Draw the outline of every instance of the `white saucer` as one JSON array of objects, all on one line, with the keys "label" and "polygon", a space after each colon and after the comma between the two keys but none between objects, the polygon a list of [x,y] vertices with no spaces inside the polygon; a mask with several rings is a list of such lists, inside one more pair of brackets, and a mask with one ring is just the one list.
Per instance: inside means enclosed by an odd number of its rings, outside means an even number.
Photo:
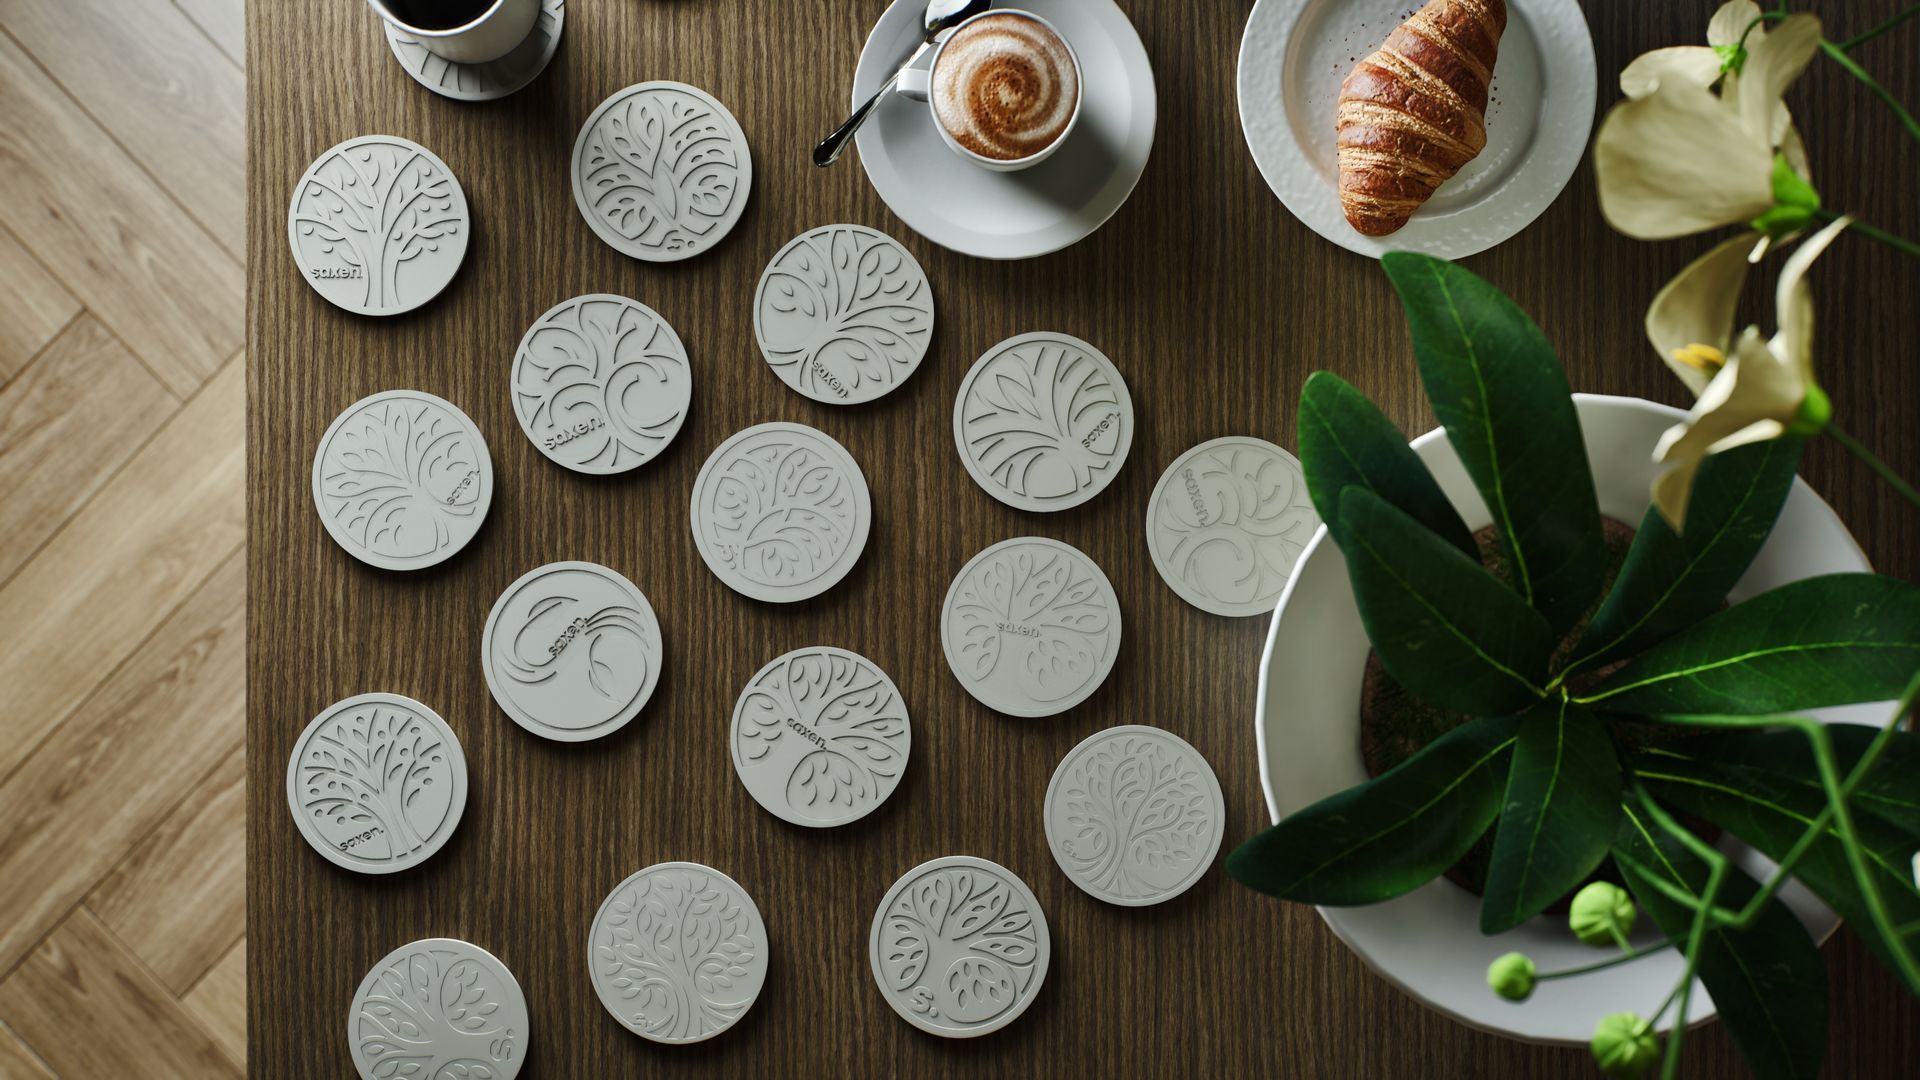
[{"label": "white saucer", "polygon": [[[1093,233],[1125,203],[1144,170],[1153,145],[1157,100],[1151,63],[1129,19],[1111,0],[1021,0],[1020,6],[1051,21],[1070,42],[1081,62],[1086,93],[1081,116],[1067,142],[1049,160],[1023,171],[999,174],[967,164],[940,140],[925,103],[894,94],[880,103],[856,139],[862,166],[878,194],[907,225],[931,241],[964,254],[993,259],[1029,258],[1062,249]],[[854,79],[852,104],[863,102],[922,39],[923,0],[894,0],[872,31],[862,51]]]},{"label": "white saucer", "polygon": [[503,57],[483,63],[456,63],[432,53],[410,34],[382,20],[388,45],[396,58],[413,81],[443,97],[468,102],[481,102],[501,99],[521,89],[545,70],[557,51],[565,22],[564,0],[543,0],[541,12],[527,38]]},{"label": "white saucer", "polygon": [[1297,218],[1334,244],[1374,257],[1391,250],[1411,250],[1453,260],[1493,247],[1524,229],[1555,200],[1579,164],[1593,124],[1597,89],[1597,71],[1592,38],[1578,0],[1512,0],[1494,74],[1487,117],[1488,144],[1481,154],[1445,183],[1405,227],[1385,237],[1364,237],[1347,223],[1338,199],[1335,112],[1340,85],[1355,62],[1374,51],[1408,15],[1409,0],[1258,0],[1247,22],[1238,65],[1239,112],[1250,151],[1269,186]]}]

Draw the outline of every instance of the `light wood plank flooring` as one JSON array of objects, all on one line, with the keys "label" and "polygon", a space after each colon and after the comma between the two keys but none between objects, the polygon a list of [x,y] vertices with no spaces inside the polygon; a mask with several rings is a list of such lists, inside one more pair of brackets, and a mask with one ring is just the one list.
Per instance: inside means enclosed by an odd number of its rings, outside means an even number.
[{"label": "light wood plank flooring", "polygon": [[0,300],[0,1078],[213,1078],[245,1075],[243,507],[244,0],[0,0]]}]

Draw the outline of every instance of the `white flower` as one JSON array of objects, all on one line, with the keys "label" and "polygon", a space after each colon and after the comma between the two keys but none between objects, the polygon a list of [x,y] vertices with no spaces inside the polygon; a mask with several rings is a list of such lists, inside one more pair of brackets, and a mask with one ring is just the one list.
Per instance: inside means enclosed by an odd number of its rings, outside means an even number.
[{"label": "white flower", "polygon": [[1654,480],[1654,503],[1676,531],[1683,527],[1694,478],[1705,456],[1752,443],[1780,437],[1801,424],[1824,424],[1826,399],[1812,377],[1812,302],[1805,276],[1811,264],[1852,220],[1842,217],[1801,243],[1784,264],[1775,292],[1779,330],[1770,341],[1755,327],[1749,326],[1732,340],[1734,298],[1745,275],[1743,254],[1734,270],[1736,245],[1752,243],[1749,236],[1716,247],[1675,278],[1656,300],[1646,319],[1650,338],[1690,386],[1697,386],[1698,400],[1683,422],[1665,432],[1654,452],[1654,461],[1672,466]]},{"label": "white flower", "polygon": [[1612,108],[1595,138],[1594,155],[1602,212],[1617,231],[1643,239],[1662,239],[1755,220],[1775,205],[1775,155],[1778,151],[1802,181],[1807,174],[1803,149],[1781,97],[1818,50],[1822,24],[1812,15],[1795,15],[1777,23],[1771,32],[1754,24],[1761,12],[1750,0],[1735,0],[1719,9],[1709,27],[1709,46],[1659,49],[1636,58],[1621,74],[1621,86],[1628,99]]}]

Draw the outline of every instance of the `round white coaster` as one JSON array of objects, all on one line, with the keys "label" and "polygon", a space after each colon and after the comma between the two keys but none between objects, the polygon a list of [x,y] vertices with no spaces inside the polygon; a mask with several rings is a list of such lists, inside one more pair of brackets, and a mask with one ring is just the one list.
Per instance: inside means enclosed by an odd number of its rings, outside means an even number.
[{"label": "round white coaster", "polygon": [[514,1079],[527,1057],[531,1022],[524,994],[513,974],[493,955],[473,943],[451,938],[428,938],[408,944],[387,955],[368,972],[353,999],[347,1030],[351,1054],[362,1080],[390,1080],[397,1077]]},{"label": "round white coaster", "polygon": [[615,93],[597,108],[580,131],[572,156],[572,184],[576,205],[600,239],[633,258],[654,262],[679,261],[713,248],[739,221],[751,188],[752,166],[746,136],[730,111],[706,92],[683,83],[661,81],[636,84]]},{"label": "round white coaster", "polygon": [[640,712],[655,689],[664,658],[660,626],[646,596],[629,580],[610,568],[590,562],[556,562],[528,572],[503,591],[489,614],[483,635],[483,671],[494,700],[518,725],[535,734],[555,741],[575,742],[596,739],[622,728]]},{"label": "round white coaster", "polygon": [[973,697],[1000,713],[1025,717],[1053,715],[1074,707],[1093,693],[1112,670],[1119,651],[1122,623],[1118,599],[1109,580],[1090,558],[1065,543],[1039,536],[1005,540],[977,554],[956,576],[945,599],[941,620],[942,649],[956,678]]},{"label": "round white coaster", "polygon": [[750,1009],[763,987],[769,960],[769,939],[756,904],[739,884],[718,870],[692,862],[665,862],[643,869],[622,882],[605,899],[592,923],[589,946],[592,982],[603,1007],[633,1033],[658,1043],[683,1044],[707,1040],[731,1027]]},{"label": "round white coaster", "polygon": [[421,145],[396,136],[368,135],[340,143],[318,156],[294,188],[289,208],[288,235],[292,253],[303,277],[323,298],[344,309],[366,315],[394,315],[413,310],[438,295],[454,277],[466,254],[471,220],[463,189],[445,162]]},{"label": "round white coaster", "polygon": [[925,273],[909,251],[887,235],[860,225],[840,224],[816,229],[795,238],[774,257],[761,276],[754,304],[754,329],[763,357],[785,384],[810,399],[829,404],[856,404],[875,400],[896,388],[917,369],[929,347],[934,321],[934,301]]},{"label": "round white coaster", "polygon": [[1206,873],[1222,842],[1225,806],[1215,773],[1197,750],[1180,738],[1154,727],[1130,725],[1111,728],[1088,737],[1065,756],[1052,776],[1044,801],[1045,832],[1055,861],[1073,884],[1096,898],[1121,906],[1146,906],[1166,901],[1186,891]]},{"label": "round white coaster", "polygon": [[1106,488],[1123,465],[1133,439],[1134,407],[1124,379],[1105,355],[1087,342],[1063,333],[1041,332],[1015,336],[994,346],[976,362],[961,384],[954,408],[954,440],[967,471],[982,488],[1004,504],[1031,511],[1059,511],[1083,504]]},{"label": "round white coaster", "polygon": [[382,20],[390,48],[408,75],[421,85],[442,96],[461,101],[478,102],[500,99],[524,87],[543,71],[557,51],[564,25],[565,0],[543,0],[541,11],[526,40],[506,55],[484,63],[470,64],[452,62],[427,50],[406,32]]},{"label": "round white coaster", "polygon": [[312,720],[296,742],[288,764],[286,791],[290,810],[305,840],[333,864],[362,873],[385,874],[405,870],[424,862],[444,846],[461,820],[468,791],[467,767],[459,740],[439,715],[421,702],[396,694],[368,693],[337,701]]},{"label": "round white coaster", "polygon": [[390,390],[365,397],[342,412],[325,432],[316,451],[312,475],[313,498],[323,523],[335,542],[364,563],[391,570],[416,570],[442,562],[461,550],[479,530],[490,506],[493,482],[490,457],[482,434],[459,408],[436,396],[416,390]]},{"label": "round white coaster", "polygon": [[882,899],[872,924],[869,945],[870,966],[884,999],[903,1019],[934,1035],[956,1038],[984,1035],[1005,1027],[1027,1009],[1045,981],[1051,950],[1047,923],[1039,902],[1019,876],[992,861],[968,856],[951,856],[924,862],[899,879]]},{"label": "round white coaster", "polygon": [[1291,575],[1297,559],[1322,522],[1311,502],[1300,463],[1290,452],[1253,437],[1226,437],[1205,442],[1183,453],[1162,475],[1147,505],[1146,536],[1153,563],[1164,580],[1186,603],[1222,617],[1271,614]]},{"label": "round white coaster", "polygon": [[585,473],[607,475],[634,469],[661,453],[680,430],[690,407],[692,382],[686,350],[668,321],[646,305],[618,295],[594,294],[572,298],[549,309],[525,333],[516,352],[512,374],[513,404],[522,430],[545,456],[564,467]]},{"label": "round white coaster", "polygon": [[813,827],[839,826],[868,815],[892,794],[912,750],[910,723],[904,699],[884,671],[867,658],[843,649],[821,646],[794,650],[767,664],[749,681],[736,703],[729,732],[734,766],[745,788],[762,807],[789,823]]},{"label": "round white coaster", "polygon": [[712,572],[737,593],[768,602],[794,602],[821,594],[845,577],[860,556],[871,528],[872,510],[869,490],[859,466],[838,442],[816,429],[793,423],[775,422],[749,427],[726,440],[709,456],[696,479],[690,508],[696,546]]}]

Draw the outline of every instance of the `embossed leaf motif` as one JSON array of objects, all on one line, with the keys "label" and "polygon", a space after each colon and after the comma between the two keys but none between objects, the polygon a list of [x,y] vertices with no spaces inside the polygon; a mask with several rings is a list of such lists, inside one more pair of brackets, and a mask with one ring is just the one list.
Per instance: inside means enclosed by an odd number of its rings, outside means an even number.
[{"label": "embossed leaf motif", "polygon": [[1229,604],[1275,601],[1288,581],[1296,561],[1320,523],[1294,466],[1257,447],[1226,445],[1199,455],[1187,466],[1182,480],[1188,492],[1156,500],[1152,540],[1162,560],[1193,588]]},{"label": "embossed leaf motif", "polygon": [[659,1038],[678,1040],[698,1038],[729,1026],[747,1008],[752,996],[740,994],[738,984],[760,960],[758,943],[742,906],[729,889],[706,873],[670,867],[654,871],[622,889],[596,927],[595,955],[601,976],[630,1007],[624,1018],[634,1028]]},{"label": "embossed leaf motif", "polygon": [[470,959],[425,946],[409,950],[376,973],[374,989],[358,1000],[353,1032],[359,1051],[379,1080],[468,1078],[488,1080],[499,1075],[489,1064],[508,1061],[515,1052],[516,1033],[498,1022],[502,990],[492,972]]},{"label": "embossed leaf motif", "polygon": [[445,747],[437,731],[407,710],[372,704],[333,717],[305,742],[297,769],[303,809],[341,834],[376,831],[377,841],[352,849],[358,857],[374,857],[383,847],[388,858],[398,858],[421,848],[438,829],[448,811],[447,786],[450,782]]},{"label": "embossed leaf motif", "polygon": [[414,400],[391,400],[374,403],[346,421],[327,443],[320,493],[332,520],[366,550],[397,558],[421,557],[439,551],[451,541],[450,524],[475,518],[480,492],[478,453],[464,427],[433,403]]},{"label": "embossed leaf motif", "polygon": [[1033,342],[1003,352],[973,379],[962,405],[962,431],[969,454],[984,473],[1013,494],[1043,499],[1070,496],[1100,481],[1112,470],[1120,436],[1119,394],[1103,368],[1083,351],[1063,343]]},{"label": "embossed leaf motif", "polygon": [[293,223],[308,264],[362,280],[362,308],[392,307],[403,302],[398,281],[404,265],[426,253],[440,250],[440,242],[459,233],[463,226],[450,177],[416,148],[392,144],[367,144],[329,152],[309,173],[293,210]]},{"label": "embossed leaf motif", "polygon": [[904,994],[910,1007],[932,1018],[967,1024],[987,1022],[1015,1004],[1031,980],[1039,954],[1033,914],[1005,883],[990,874],[961,869],[935,870],[908,886],[889,906],[883,929],[881,968],[891,989]]},{"label": "embossed leaf motif", "polygon": [[796,585],[811,581],[832,566],[850,545],[856,525],[857,504],[853,488],[841,469],[808,444],[775,437],[736,454],[725,462],[723,473],[708,485],[708,536],[723,561],[750,580],[764,585]]},{"label": "embossed leaf motif", "polygon": [[1125,735],[1100,744],[1073,765],[1062,789],[1070,834],[1060,841],[1060,855],[1076,876],[1096,889],[1126,898],[1150,898],[1179,881],[1212,853],[1214,821],[1209,810],[1210,796],[1195,762],[1183,751],[1153,739]]},{"label": "embossed leaf motif", "polygon": [[652,458],[677,433],[691,398],[687,360],[677,339],[657,316],[641,306],[621,301],[582,299],[547,314],[529,335],[517,358],[513,375],[516,408],[539,444],[578,466],[617,472]]},{"label": "embossed leaf motif", "polygon": [[732,206],[740,176],[739,154],[720,118],[707,103],[678,90],[656,88],[640,91],[614,104],[597,120],[589,134],[582,162],[582,186],[595,215],[621,236],[645,247],[674,252],[702,243]]},{"label": "embossed leaf motif", "polygon": [[897,781],[907,748],[908,725],[904,705],[888,681],[865,660],[823,650],[797,652],[757,677],[741,697],[736,737],[739,759],[747,765],[787,770],[786,796],[789,806],[826,817],[836,808],[847,812],[884,799]]},{"label": "embossed leaf motif", "polygon": [[1036,547],[1016,547],[980,563],[969,576],[953,609],[960,631],[963,666],[974,679],[985,678],[1000,666],[1004,649],[1017,649],[1031,690],[1039,700],[1057,699],[1074,691],[1097,673],[1099,661],[1107,648],[1113,615],[1092,572],[1064,552]]},{"label": "embossed leaf motif", "polygon": [[494,638],[496,670],[524,686],[576,685],[583,680],[612,711],[624,707],[649,679],[653,637],[645,614],[633,606],[617,603],[589,604],[567,591],[540,597],[530,605],[517,631]]},{"label": "embossed leaf motif", "polygon": [[840,398],[870,382],[888,384],[904,377],[920,360],[931,332],[933,311],[929,290],[923,275],[889,239],[864,230],[833,228],[803,237],[785,250],[770,269],[761,294],[762,346],[771,365],[806,394]]}]

